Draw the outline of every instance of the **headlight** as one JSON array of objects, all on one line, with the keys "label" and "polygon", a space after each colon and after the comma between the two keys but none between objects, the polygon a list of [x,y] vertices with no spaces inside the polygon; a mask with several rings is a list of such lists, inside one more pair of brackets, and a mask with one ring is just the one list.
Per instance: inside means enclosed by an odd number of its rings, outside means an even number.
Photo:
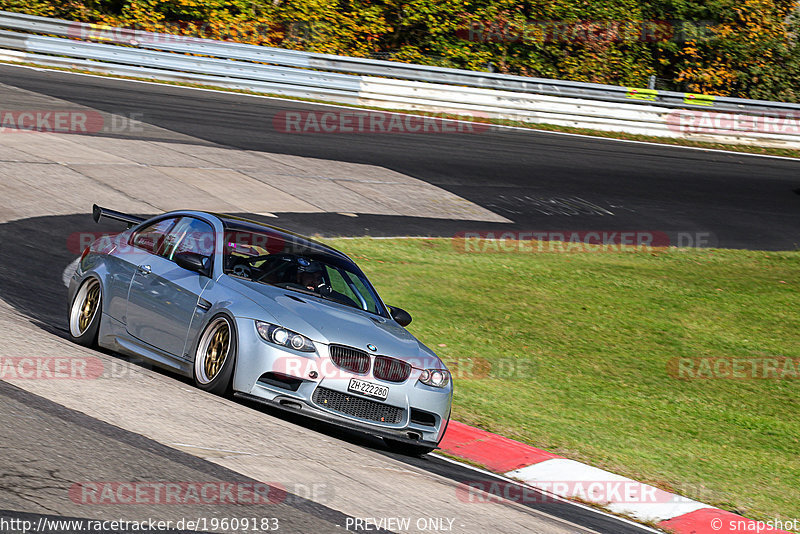
[{"label": "headlight", "polygon": [[256,325],[259,335],[266,341],[296,350],[306,352],[313,352],[316,350],[311,340],[300,334],[275,325],[259,321],[256,321]]},{"label": "headlight", "polygon": [[425,384],[433,387],[442,388],[446,387],[450,381],[450,374],[447,370],[437,369],[425,369],[419,377],[419,381]]}]

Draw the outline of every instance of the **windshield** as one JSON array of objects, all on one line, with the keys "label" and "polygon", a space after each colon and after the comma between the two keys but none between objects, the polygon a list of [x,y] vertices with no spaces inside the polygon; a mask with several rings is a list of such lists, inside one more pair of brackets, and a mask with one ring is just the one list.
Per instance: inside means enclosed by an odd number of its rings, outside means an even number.
[{"label": "windshield", "polygon": [[319,297],[385,317],[386,313],[374,289],[356,265],[342,255],[335,254],[316,244],[291,235],[251,228],[238,222],[234,225],[227,224],[224,238],[223,265],[226,274]]}]

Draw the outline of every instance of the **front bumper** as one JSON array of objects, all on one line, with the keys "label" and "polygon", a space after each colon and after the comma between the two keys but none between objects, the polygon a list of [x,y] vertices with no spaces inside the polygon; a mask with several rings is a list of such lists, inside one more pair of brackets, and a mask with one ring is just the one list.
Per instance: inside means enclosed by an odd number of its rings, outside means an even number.
[{"label": "front bumper", "polygon": [[[395,383],[375,378],[371,371],[365,374],[355,374],[334,366],[329,357],[327,345],[316,343],[317,353],[301,353],[266,342],[258,335],[252,319],[237,319],[240,340],[233,386],[236,395],[351,429],[413,445],[435,448],[443,437],[449,418],[452,399],[452,383],[446,388],[434,388],[418,382],[419,370],[415,369],[405,382]],[[347,390],[351,378],[372,382],[389,388],[388,396],[384,401]],[[291,377],[295,381],[287,386],[265,378],[266,373],[277,373],[283,377]]]},{"label": "front bumper", "polygon": [[[343,427],[360,432],[382,438],[388,438],[406,444],[434,448],[438,448],[439,441],[428,441],[422,438],[414,431],[403,432],[350,420],[344,420],[340,417],[319,409],[312,405],[293,398],[283,397],[276,397],[270,400],[254,395],[239,392],[235,392],[233,396],[253,401],[289,412],[298,413],[308,418]],[[445,430],[448,421],[444,421]]]}]

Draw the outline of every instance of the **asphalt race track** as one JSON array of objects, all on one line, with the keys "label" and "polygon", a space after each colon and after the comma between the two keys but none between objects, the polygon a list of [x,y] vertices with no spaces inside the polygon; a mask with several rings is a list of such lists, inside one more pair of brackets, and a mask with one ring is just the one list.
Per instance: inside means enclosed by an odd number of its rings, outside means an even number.
[{"label": "asphalt race track", "polygon": [[[511,225],[436,221],[374,216],[361,220],[334,220],[328,215],[281,216],[281,223],[300,231],[321,230],[325,233],[385,235],[450,235],[464,230],[513,229],[522,231],[615,230],[711,233],[713,245],[727,248],[794,249],[800,241],[800,164],[794,161],[552,134],[505,130],[483,131],[470,134],[289,134],[276,131],[272,120],[281,112],[322,109],[302,102],[277,100],[65,74],[0,65],[0,83],[39,93],[110,113],[136,114],[149,124],[228,147],[383,166],[441,187],[513,221]],[[599,209],[571,209],[558,202],[577,199]]]},{"label": "asphalt race track", "polygon": [[[184,379],[114,355],[85,350],[65,341],[66,292],[61,275],[77,254],[66,244],[75,233],[121,230],[115,223],[93,224],[88,213],[95,192],[85,190],[86,213],[49,214],[0,221],[0,330],[7,356],[71,354],[100,359],[105,367],[125,370],[102,381],[0,381],[0,418],[6,431],[0,442],[0,518],[154,518],[171,519],[211,515],[207,507],[150,505],[92,507],[68,497],[70,488],[79,481],[221,481],[249,483],[273,481],[287,489],[287,496],[265,512],[281,519],[281,532],[344,532],[354,517],[442,515],[455,518],[454,532],[603,532],[611,534],[642,532],[647,529],[572,503],[544,502],[477,504],[459,502],[456,490],[460,482],[496,479],[491,475],[437,457],[409,458],[390,453],[377,440],[244,403],[213,397],[195,389]],[[115,80],[0,65],[0,84],[109,113],[140,115],[143,122],[207,145],[381,166],[444,189],[510,221],[506,223],[398,215],[278,212],[269,222],[300,232],[333,235],[449,235],[468,230],[637,230],[692,233],[709,232],[716,245],[735,248],[794,249],[800,228],[800,179],[795,161],[509,130],[437,135],[282,134],[273,128],[273,117],[281,111],[320,109],[310,104]],[[252,516],[253,508],[219,506],[212,514],[230,517]],[[10,190],[0,204],[13,208],[26,191]],[[308,490],[317,484],[327,489],[320,495]]]}]

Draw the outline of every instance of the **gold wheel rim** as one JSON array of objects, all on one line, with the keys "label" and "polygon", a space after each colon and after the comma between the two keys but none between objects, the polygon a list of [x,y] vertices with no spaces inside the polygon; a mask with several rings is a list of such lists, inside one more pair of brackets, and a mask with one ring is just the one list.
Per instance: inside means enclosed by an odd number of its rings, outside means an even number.
[{"label": "gold wheel rim", "polygon": [[205,352],[204,365],[205,374],[209,381],[214,379],[222,367],[227,357],[230,345],[230,339],[229,330],[227,324],[223,321],[217,328],[208,344]]},{"label": "gold wheel rim", "polygon": [[100,289],[99,284],[94,283],[89,289],[82,305],[78,321],[80,331],[83,332],[89,327],[97,309],[99,303]]}]

